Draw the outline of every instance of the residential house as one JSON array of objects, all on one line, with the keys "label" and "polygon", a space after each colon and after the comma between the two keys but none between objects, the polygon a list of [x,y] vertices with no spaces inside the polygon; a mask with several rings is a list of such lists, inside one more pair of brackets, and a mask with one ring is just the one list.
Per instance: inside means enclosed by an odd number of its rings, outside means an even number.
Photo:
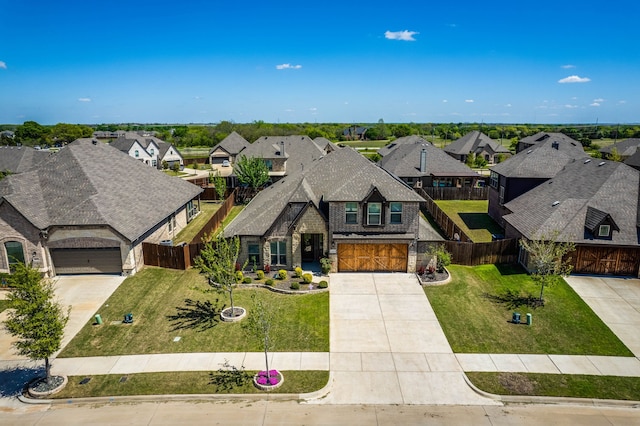
[{"label": "residential house", "polygon": [[474,172],[471,168],[447,155],[444,151],[434,146],[419,136],[409,136],[405,138],[400,138],[387,146],[384,155],[379,163],[380,167],[400,178],[411,187],[476,187],[479,181],[485,181],[480,174]]},{"label": "residential house", "polygon": [[620,157],[622,161],[626,160],[637,152],[640,147],[640,138],[630,138],[605,147],[599,150],[603,157],[609,159],[614,149]]},{"label": "residential house", "polygon": [[170,169],[177,163],[182,169],[184,166],[184,161],[182,155],[173,145],[153,136],[147,135],[142,136],[133,132],[127,132],[110,143],[110,145],[126,153],[132,157],[144,163],[157,168],[162,168],[165,163]]},{"label": "residential house", "polygon": [[411,145],[419,143],[419,144],[427,142],[425,139],[420,136],[416,135],[411,135],[409,136],[401,137],[394,140],[385,146],[379,149],[377,152],[380,156],[384,157],[390,153],[399,146],[407,144]]},{"label": "residential house", "polygon": [[241,242],[240,262],[249,261],[249,265],[259,267],[269,263],[272,270],[282,268],[289,269],[307,262],[316,262],[323,257],[329,257],[333,262],[334,271],[415,271],[418,241],[439,241],[443,239],[420,215],[419,208],[422,198],[397,178],[367,159],[351,148],[341,148],[315,160],[260,192],[225,229],[225,237],[238,236]]},{"label": "residential house", "polygon": [[590,157],[584,152],[581,144],[576,141],[569,141],[561,139],[550,138],[545,141],[530,146],[526,151],[522,151],[503,162],[491,167],[489,182],[489,200],[488,213],[491,218],[504,228],[505,224],[502,217],[509,212],[503,206],[507,203],[555,176],[569,162],[576,159],[582,159]]},{"label": "residential house", "polygon": [[133,274],[143,266],[142,242],[158,242],[172,239],[198,212],[198,198],[203,189],[147,166],[100,141],[89,139],[78,139],[40,163],[37,168],[7,177],[0,181],[0,272],[9,272],[14,262],[30,262],[45,275],[99,273]]},{"label": "residential house", "polygon": [[453,158],[464,163],[467,161],[467,157],[471,154],[476,158],[483,158],[489,164],[494,164],[499,162],[499,156],[506,158],[511,155],[510,151],[499,143],[483,133],[479,131],[472,131],[448,145],[443,150]]},{"label": "residential house", "polygon": [[346,140],[364,140],[365,138],[366,132],[369,128],[362,126],[357,126],[353,125],[343,130],[342,135]]},{"label": "residential house", "polygon": [[[575,273],[627,275],[640,276],[640,206],[639,202],[640,172],[622,163],[596,159],[584,158],[569,161],[553,178],[505,204],[505,208],[511,213],[504,215],[506,237],[534,239],[553,236],[556,232],[558,241],[570,241],[576,244],[576,252],[571,255]],[[526,252],[521,252],[520,261],[526,266],[528,261]]]},{"label": "residential house", "polygon": [[536,145],[542,143],[557,141],[562,141],[581,145],[581,143],[567,136],[562,133],[554,132],[539,132],[535,134],[524,138],[518,141],[516,148],[516,153],[518,153],[527,150]]},{"label": "residential house", "polygon": [[22,146],[0,146],[0,172],[20,173],[34,168],[41,162],[47,158],[50,154],[48,151],[36,150],[30,147]]},{"label": "residential house", "polygon": [[231,174],[233,170],[233,166],[239,154],[250,145],[243,137],[234,131],[209,151],[209,160],[211,167],[225,177]]}]

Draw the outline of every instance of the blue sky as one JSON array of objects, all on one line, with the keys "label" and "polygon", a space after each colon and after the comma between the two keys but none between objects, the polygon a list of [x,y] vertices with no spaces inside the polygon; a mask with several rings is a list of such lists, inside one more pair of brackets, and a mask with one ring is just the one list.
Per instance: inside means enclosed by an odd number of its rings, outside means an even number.
[{"label": "blue sky", "polygon": [[223,120],[281,122],[391,122],[580,123],[640,123],[640,43],[636,29],[640,3],[626,0],[609,3],[541,1],[531,2],[495,1],[428,2],[423,0],[302,2],[293,0],[225,2],[199,0],[167,1],[112,0],[107,2],[66,0],[0,0],[0,123],[21,123],[30,119],[44,124],[146,122],[169,123],[214,123]]}]

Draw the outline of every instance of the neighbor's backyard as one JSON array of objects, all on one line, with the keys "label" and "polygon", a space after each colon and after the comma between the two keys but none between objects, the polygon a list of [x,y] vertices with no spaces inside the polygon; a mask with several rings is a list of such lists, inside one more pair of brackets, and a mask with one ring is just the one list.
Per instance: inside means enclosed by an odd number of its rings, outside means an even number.
[{"label": "neighbor's backyard", "polygon": [[436,200],[435,202],[462,230],[466,234],[471,238],[473,242],[490,242],[492,239],[492,234],[500,234],[503,232],[499,225],[488,216],[488,200]]}]

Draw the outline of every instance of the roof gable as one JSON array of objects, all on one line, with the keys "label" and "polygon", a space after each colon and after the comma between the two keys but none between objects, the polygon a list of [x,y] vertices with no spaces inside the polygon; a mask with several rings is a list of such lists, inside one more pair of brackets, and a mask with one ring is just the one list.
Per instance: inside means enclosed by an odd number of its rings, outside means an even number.
[{"label": "roof gable", "polygon": [[587,209],[585,222],[585,226],[591,233],[595,233],[599,226],[605,223],[610,225],[615,231],[620,231],[619,227],[615,223],[610,214],[603,211],[590,206],[588,206]]}]

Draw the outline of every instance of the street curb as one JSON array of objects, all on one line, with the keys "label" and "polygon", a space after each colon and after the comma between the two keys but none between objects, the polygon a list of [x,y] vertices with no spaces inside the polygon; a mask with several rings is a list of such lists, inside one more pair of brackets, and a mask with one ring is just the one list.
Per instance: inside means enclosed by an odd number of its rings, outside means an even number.
[{"label": "street curb", "polygon": [[530,396],[521,396],[499,395],[490,393],[477,388],[470,380],[463,371],[464,379],[468,386],[477,394],[486,398],[501,402],[506,405],[509,404],[534,404],[557,405],[574,405],[600,407],[607,407],[640,408],[640,401],[613,400],[586,398],[564,397]]}]

